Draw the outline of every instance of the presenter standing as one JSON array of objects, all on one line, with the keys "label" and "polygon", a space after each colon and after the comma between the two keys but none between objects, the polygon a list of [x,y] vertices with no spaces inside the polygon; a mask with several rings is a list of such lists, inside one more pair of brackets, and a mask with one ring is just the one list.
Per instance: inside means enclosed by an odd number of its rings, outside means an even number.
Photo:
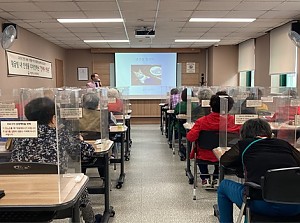
[{"label": "presenter standing", "polygon": [[88,82],[86,85],[87,88],[95,88],[100,87],[102,86],[101,81],[99,77],[98,73],[93,73],[91,76],[91,80],[93,81]]}]

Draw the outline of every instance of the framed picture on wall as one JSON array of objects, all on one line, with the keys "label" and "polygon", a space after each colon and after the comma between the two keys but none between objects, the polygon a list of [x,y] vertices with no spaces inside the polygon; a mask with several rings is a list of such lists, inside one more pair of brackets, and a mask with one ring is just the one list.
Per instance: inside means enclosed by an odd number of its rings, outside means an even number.
[{"label": "framed picture on wall", "polygon": [[87,81],[89,78],[88,71],[88,67],[79,67],[77,68],[77,72],[78,80],[81,81]]}]

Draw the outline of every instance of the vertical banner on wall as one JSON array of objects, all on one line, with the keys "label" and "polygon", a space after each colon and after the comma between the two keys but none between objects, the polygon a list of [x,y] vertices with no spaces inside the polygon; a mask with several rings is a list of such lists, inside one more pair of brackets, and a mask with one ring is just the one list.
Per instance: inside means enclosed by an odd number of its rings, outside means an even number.
[{"label": "vertical banner on wall", "polygon": [[195,73],[195,65],[196,67],[195,62],[187,62],[186,65],[186,73]]},{"label": "vertical banner on wall", "polygon": [[32,76],[39,77],[48,78],[52,79],[52,71],[51,62],[28,56],[21,54],[6,51],[7,58],[8,74],[11,75]]}]

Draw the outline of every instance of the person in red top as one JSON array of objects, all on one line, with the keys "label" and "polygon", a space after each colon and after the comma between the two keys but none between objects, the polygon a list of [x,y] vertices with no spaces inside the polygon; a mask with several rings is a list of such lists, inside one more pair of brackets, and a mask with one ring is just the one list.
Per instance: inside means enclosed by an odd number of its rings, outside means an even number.
[{"label": "person in red top", "polygon": [[[186,138],[191,142],[197,141],[199,136],[200,131],[206,130],[210,131],[214,131],[219,130],[220,124],[220,96],[224,96],[228,98],[228,112],[233,107],[234,101],[225,91],[220,91],[213,95],[210,100],[210,104],[212,112],[209,114],[196,120],[196,121],[192,129],[187,133]],[[197,159],[205,160],[213,162],[217,162],[218,160],[217,158],[211,150],[207,150],[199,148],[197,144]],[[202,185],[205,187],[211,187],[211,183],[218,184],[218,180],[214,180],[214,182],[209,182],[208,177],[209,179],[208,170],[208,166],[204,164],[199,164],[198,166],[200,170],[200,176],[202,180]],[[228,114],[227,119],[227,132],[239,133],[240,127],[242,126],[234,124],[234,116]],[[217,176],[219,171],[218,166],[215,165],[214,176]],[[190,154],[190,159],[194,159],[194,150],[193,148]]]},{"label": "person in red top", "polygon": [[109,89],[108,90],[108,97],[109,101],[108,102],[108,111],[113,113],[114,114],[122,114],[123,112],[123,103],[121,99],[120,101],[119,91],[117,89],[111,88]]}]

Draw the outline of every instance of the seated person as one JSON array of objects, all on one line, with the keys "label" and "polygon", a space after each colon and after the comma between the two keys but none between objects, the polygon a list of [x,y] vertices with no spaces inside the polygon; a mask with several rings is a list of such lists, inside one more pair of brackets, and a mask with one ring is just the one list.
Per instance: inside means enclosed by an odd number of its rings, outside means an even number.
[{"label": "seated person", "polygon": [[109,88],[108,91],[108,111],[113,113],[114,114],[123,114],[123,103],[121,99],[120,101],[120,98],[118,90],[113,88]]},{"label": "seated person", "polygon": [[[245,171],[245,180],[256,183],[260,185],[261,176],[264,176],[267,170],[272,169],[291,167],[298,167],[300,164],[300,154],[295,148],[285,141],[277,138],[272,138],[271,126],[265,121],[261,119],[250,119],[243,124],[240,133],[242,139],[221,157],[220,162],[224,167],[239,166],[243,167]],[[220,222],[224,223],[233,222],[233,203],[240,207],[241,207],[243,200],[244,185],[225,178],[221,183],[218,190],[218,204],[220,215]],[[291,216],[300,214],[300,205],[277,204],[269,202],[265,202],[262,198],[261,190],[252,189],[250,193],[251,200],[250,205],[251,212],[269,216]]]},{"label": "seated person", "polygon": [[[220,126],[220,96],[226,96],[228,99],[228,112],[232,107],[235,101],[227,95],[225,91],[220,91],[213,95],[210,100],[210,104],[212,112],[210,114],[198,119],[195,123],[193,127],[187,134],[187,138],[190,142],[194,142],[198,140],[199,133],[204,130],[209,131],[218,131]],[[217,178],[219,170],[218,165],[215,166],[214,175],[214,182],[209,182],[208,170],[208,166],[205,164],[199,164],[198,166],[200,170],[200,177],[202,180],[202,185],[205,187],[210,187],[215,184],[218,184]],[[197,159],[205,160],[213,162],[218,162],[218,158],[214,155],[213,151],[200,148],[196,144],[197,148]],[[240,125],[235,125],[234,120],[234,116],[228,114],[227,119],[227,132],[239,133]],[[194,157],[194,150],[193,148],[190,154],[190,158],[193,159]]]},{"label": "seated person", "polygon": [[175,109],[176,105],[180,102],[180,97],[179,90],[177,88],[173,88],[172,90],[171,88],[170,95],[170,101],[169,106],[170,110],[171,110]]},{"label": "seated person", "polygon": [[[38,138],[17,138],[13,140],[13,147],[11,155],[11,162],[34,162],[58,164],[56,136],[55,104],[52,100],[46,97],[41,98],[37,98],[29,102],[25,107],[25,116],[30,121],[37,121],[38,127]],[[67,159],[66,153],[72,149],[77,147],[75,146],[71,146],[80,144],[81,156],[84,161],[94,154],[94,148],[89,144],[82,141],[83,140],[78,141],[78,137],[74,137],[66,131],[61,131],[62,134],[58,137],[61,145],[65,148],[59,152],[64,153],[60,155],[63,159]],[[100,222],[101,215],[95,215],[91,206],[89,195],[88,195],[87,188],[83,193],[80,200],[80,207],[84,221],[89,223]],[[60,161],[60,162],[63,168],[64,166],[64,160]]]},{"label": "seated person", "polygon": [[[267,110],[269,110],[267,105],[264,103],[262,103],[260,107],[255,107],[257,114],[262,115],[268,115],[271,113]],[[261,89],[258,89],[257,92],[258,96],[257,94],[257,100],[261,100],[261,98],[263,95],[263,93]]]},{"label": "seated person", "polygon": [[194,122],[197,120],[197,119],[209,114],[211,112],[211,108],[209,107],[202,107],[202,100],[210,100],[211,97],[213,93],[210,89],[206,88],[208,89],[203,89],[198,92],[199,105],[192,110],[191,117],[191,121]]},{"label": "seated person", "polygon": [[[95,93],[88,93],[83,96],[83,101],[82,118],[79,119],[79,128],[82,133],[82,131],[91,132],[95,132],[99,133],[99,137],[96,138],[101,138],[100,133],[101,132],[100,127],[100,111],[98,110],[99,106],[99,102],[100,100],[97,94]],[[85,138],[84,136],[83,134],[83,138]]]}]

